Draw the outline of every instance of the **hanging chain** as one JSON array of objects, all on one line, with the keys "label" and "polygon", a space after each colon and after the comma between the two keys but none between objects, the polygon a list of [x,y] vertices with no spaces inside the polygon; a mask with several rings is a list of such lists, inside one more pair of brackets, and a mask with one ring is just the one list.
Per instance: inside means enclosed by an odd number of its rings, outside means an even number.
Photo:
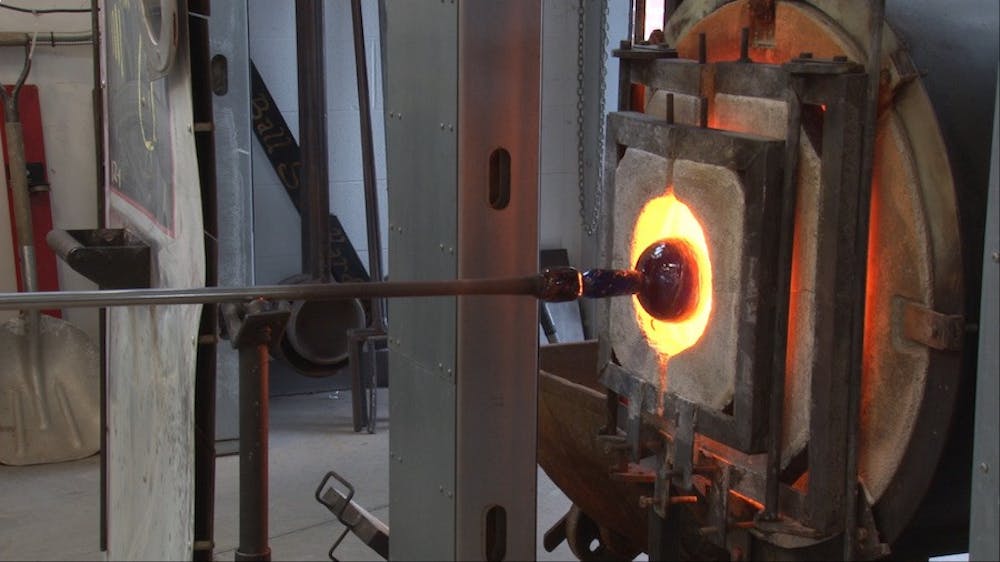
[{"label": "hanging chain", "polygon": [[595,233],[597,229],[600,216],[603,209],[605,182],[605,171],[604,162],[606,139],[606,87],[608,43],[608,17],[609,13],[608,0],[602,0],[601,41],[601,51],[599,76],[598,131],[598,161],[594,208],[592,221],[588,230],[588,235]]},{"label": "hanging chain", "polygon": [[602,1],[603,13],[601,24],[601,52],[599,69],[598,106],[598,127],[597,170],[592,211],[588,220],[586,209],[586,198],[585,163],[586,159],[585,140],[585,106],[584,102],[585,80],[585,66],[586,5],[588,0],[579,0],[578,9],[577,74],[577,138],[579,209],[581,224],[586,235],[593,236],[597,231],[603,204],[604,184],[604,171],[603,160],[605,144],[605,100],[608,23],[608,4],[606,0]]},{"label": "hanging chain", "polygon": [[578,0],[578,26],[577,49],[577,86],[576,90],[577,152],[579,214],[583,228],[587,235],[591,235],[586,216],[585,179],[584,171],[585,167],[584,128],[584,70],[585,64],[584,55],[585,33],[585,8],[586,0]]}]

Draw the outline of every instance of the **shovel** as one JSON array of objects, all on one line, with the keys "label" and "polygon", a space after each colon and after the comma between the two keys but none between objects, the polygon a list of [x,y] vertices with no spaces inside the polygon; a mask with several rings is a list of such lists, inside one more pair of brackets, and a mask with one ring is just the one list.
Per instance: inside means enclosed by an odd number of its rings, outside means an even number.
[{"label": "shovel", "polygon": [[[68,322],[30,310],[0,325],[0,464],[23,465],[57,462],[86,457],[98,452],[100,444],[99,361],[96,349],[84,333]],[[22,287],[25,292],[38,291],[33,232],[23,139],[17,96],[31,66],[28,58],[13,91],[9,94],[0,86],[5,112],[5,126],[15,229],[17,237]]]}]

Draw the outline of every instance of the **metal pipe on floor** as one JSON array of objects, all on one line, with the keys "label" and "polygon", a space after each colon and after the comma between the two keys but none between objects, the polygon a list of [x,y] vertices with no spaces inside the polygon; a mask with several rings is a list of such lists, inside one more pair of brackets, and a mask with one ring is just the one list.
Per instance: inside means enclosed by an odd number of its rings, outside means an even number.
[{"label": "metal pipe on floor", "polygon": [[271,551],[268,544],[268,477],[269,373],[268,334],[262,334],[263,343],[250,343],[239,347],[239,369],[240,373],[239,396],[240,451],[239,468],[239,545],[235,553],[235,561],[271,561]]}]

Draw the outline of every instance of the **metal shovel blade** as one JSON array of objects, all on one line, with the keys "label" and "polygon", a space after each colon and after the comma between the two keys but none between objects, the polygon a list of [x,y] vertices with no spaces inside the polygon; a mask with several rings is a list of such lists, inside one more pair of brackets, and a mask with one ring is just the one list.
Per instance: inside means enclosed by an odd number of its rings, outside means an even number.
[{"label": "metal shovel blade", "polygon": [[[8,465],[27,465],[75,460],[95,454],[100,446],[99,360],[97,350],[85,333],[68,322],[45,315],[39,315],[38,341],[40,346],[39,365],[33,365],[30,348],[29,321],[27,315],[21,315],[0,325],[0,463]],[[38,376],[30,376],[36,367]]]}]

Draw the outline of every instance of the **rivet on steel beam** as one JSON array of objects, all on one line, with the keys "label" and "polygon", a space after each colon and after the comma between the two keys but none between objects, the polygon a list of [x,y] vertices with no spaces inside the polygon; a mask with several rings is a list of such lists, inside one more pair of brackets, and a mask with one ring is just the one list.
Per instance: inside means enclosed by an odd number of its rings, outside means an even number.
[{"label": "rivet on steel beam", "polygon": [[698,60],[699,64],[707,64],[707,37],[705,33],[700,33],[698,39]]},{"label": "rivet on steel beam", "polygon": [[1000,251],[993,251],[991,255],[992,260],[996,263],[1000,263]]},{"label": "rivet on steel beam", "polygon": [[985,474],[989,472],[990,468],[989,464],[985,462],[981,462],[979,466],[980,471]]}]

